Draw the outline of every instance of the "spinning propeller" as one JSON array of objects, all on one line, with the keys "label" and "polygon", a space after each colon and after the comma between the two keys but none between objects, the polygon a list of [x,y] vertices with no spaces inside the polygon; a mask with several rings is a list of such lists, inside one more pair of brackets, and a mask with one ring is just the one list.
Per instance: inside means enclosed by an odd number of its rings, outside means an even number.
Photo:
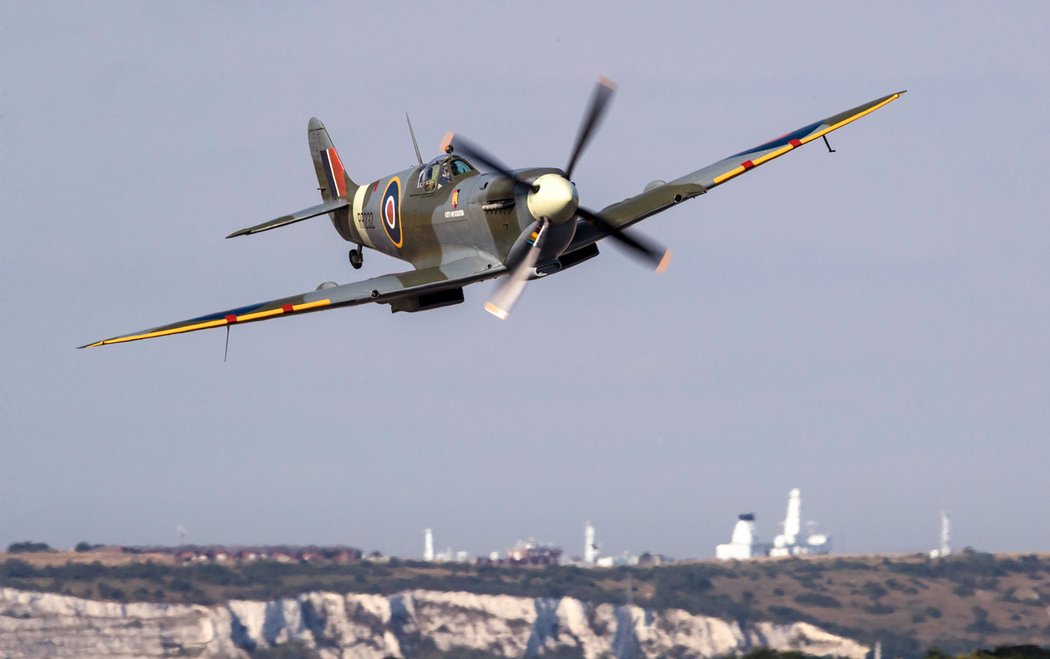
[{"label": "spinning propeller", "polygon": [[580,128],[564,174],[548,173],[529,181],[516,173],[494,156],[461,137],[446,137],[446,143],[454,143],[455,150],[468,158],[481,164],[513,182],[516,191],[526,194],[527,208],[537,221],[526,230],[529,234],[526,248],[512,253],[506,265],[510,273],[497,288],[485,306],[485,310],[505,320],[523,291],[530,272],[535,266],[551,226],[573,221],[577,217],[587,221],[658,272],[662,272],[670,261],[671,252],[637,236],[629,235],[599,214],[579,205],[578,194],[571,180],[577,161],[591,139],[604,114],[615,87],[614,83],[604,78],[599,78],[588,109]]}]

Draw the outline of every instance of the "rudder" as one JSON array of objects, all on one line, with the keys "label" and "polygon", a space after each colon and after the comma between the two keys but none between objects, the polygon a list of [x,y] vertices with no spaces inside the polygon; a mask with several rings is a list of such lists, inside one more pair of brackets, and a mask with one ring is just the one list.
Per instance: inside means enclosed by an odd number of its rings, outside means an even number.
[{"label": "rudder", "polygon": [[318,118],[311,118],[308,127],[308,140],[319,188],[324,201],[328,201],[338,198],[351,198],[358,187],[347,174],[335,147],[332,142],[323,123]]}]

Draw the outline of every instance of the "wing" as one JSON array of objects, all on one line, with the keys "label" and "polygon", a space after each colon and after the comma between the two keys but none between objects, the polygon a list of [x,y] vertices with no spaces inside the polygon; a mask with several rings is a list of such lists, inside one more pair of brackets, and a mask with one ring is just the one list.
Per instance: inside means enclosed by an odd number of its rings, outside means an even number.
[{"label": "wing", "polygon": [[[668,183],[649,189],[638,195],[611,205],[600,211],[600,215],[621,229],[683,201],[704,193],[736,177],[844,126],[891,103],[906,92],[902,91],[891,94],[810,124],[760,145],[729,157]],[[576,237],[566,251],[570,252],[604,237],[604,233],[581,220]]]},{"label": "wing", "polygon": [[303,313],[369,303],[396,303],[401,299],[457,288],[497,276],[506,269],[498,260],[480,251],[473,255],[435,267],[382,276],[349,284],[320,288],[311,292],[210,314],[95,342],[80,347],[85,348],[152,338],[212,328],[265,320]]}]

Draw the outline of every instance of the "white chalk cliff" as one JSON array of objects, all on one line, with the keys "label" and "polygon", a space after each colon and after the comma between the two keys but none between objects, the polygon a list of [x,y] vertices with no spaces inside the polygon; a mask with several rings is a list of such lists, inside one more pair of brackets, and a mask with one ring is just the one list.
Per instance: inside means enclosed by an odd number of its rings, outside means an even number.
[{"label": "white chalk cliff", "polygon": [[854,641],[830,634],[810,624],[737,623],[676,610],[652,611],[635,606],[589,605],[572,598],[551,599],[414,590],[389,596],[314,592],[272,601],[235,601],[216,606],[103,602],[52,594],[0,588],[0,658],[76,657],[80,659],[183,656],[207,658],[249,658],[251,652],[294,641],[327,659],[410,657],[421,648],[436,649],[451,655],[467,649],[511,657],[542,655],[554,651],[587,657],[708,657],[745,652],[757,646],[863,659],[869,648]]}]

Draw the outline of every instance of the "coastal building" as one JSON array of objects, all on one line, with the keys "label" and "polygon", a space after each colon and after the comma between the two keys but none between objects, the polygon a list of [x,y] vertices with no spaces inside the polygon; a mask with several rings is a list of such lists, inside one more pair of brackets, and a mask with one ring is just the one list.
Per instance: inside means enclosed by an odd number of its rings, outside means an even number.
[{"label": "coastal building", "polygon": [[595,528],[589,520],[585,525],[585,532],[583,560],[585,564],[594,565],[598,558],[598,547],[595,541]]},{"label": "coastal building", "polygon": [[931,558],[940,558],[949,556],[951,554],[950,539],[950,518],[946,512],[942,510],[940,514],[941,518],[940,541],[939,548],[931,551],[930,554]]},{"label": "coastal building", "polygon": [[827,534],[811,532],[803,533],[803,512],[800,489],[794,487],[789,493],[786,516],[782,524],[782,533],[775,536],[773,544],[759,542],[755,524],[755,517],[751,512],[739,515],[729,543],[716,546],[716,558],[724,560],[745,560],[761,556],[781,557],[805,555],[820,555],[830,553],[831,537]]},{"label": "coastal building", "polygon": [[830,552],[830,536],[822,533],[808,533],[803,536],[802,531],[802,506],[800,490],[794,487],[789,493],[787,512],[783,526],[783,533],[774,538],[773,548],[769,552],[769,556],[780,557],[806,555],[824,555]]},{"label": "coastal building", "polygon": [[432,529],[428,528],[424,530],[424,543],[423,560],[427,562],[432,562],[435,560],[435,556],[433,540],[433,534]]},{"label": "coastal building", "polygon": [[755,517],[753,513],[739,514],[729,543],[716,545],[716,558],[723,560],[744,560],[759,556],[769,555],[770,546],[759,543],[755,523]]},{"label": "coastal building", "polygon": [[507,550],[506,557],[509,563],[515,565],[557,565],[561,563],[562,549],[556,546],[540,544],[532,540],[527,541],[520,541],[513,547]]}]

